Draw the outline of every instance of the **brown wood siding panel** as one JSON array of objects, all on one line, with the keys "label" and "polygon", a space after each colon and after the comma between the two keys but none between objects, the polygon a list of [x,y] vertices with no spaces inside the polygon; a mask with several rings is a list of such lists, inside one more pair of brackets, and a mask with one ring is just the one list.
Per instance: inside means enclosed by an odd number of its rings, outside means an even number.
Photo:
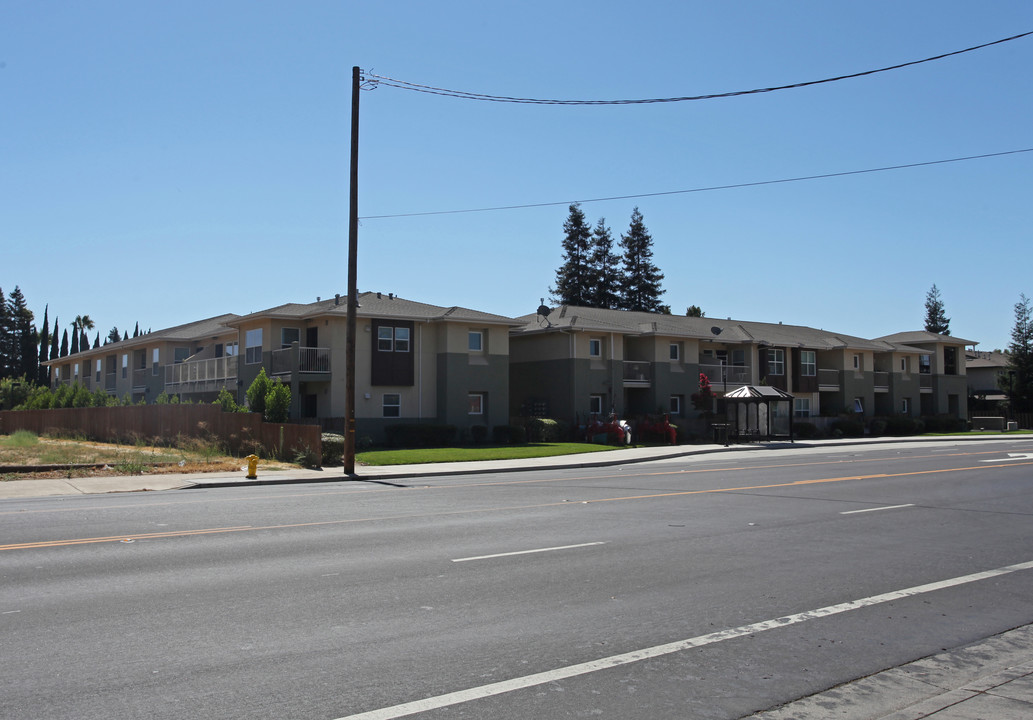
[{"label": "brown wood siding panel", "polygon": [[[371,354],[371,386],[413,386],[415,378],[415,365],[414,356],[416,351],[415,342],[414,323],[410,321],[376,319],[372,321]],[[383,351],[379,349],[379,331],[380,327],[409,328],[409,349],[405,352],[396,352],[392,341],[392,351]]]}]

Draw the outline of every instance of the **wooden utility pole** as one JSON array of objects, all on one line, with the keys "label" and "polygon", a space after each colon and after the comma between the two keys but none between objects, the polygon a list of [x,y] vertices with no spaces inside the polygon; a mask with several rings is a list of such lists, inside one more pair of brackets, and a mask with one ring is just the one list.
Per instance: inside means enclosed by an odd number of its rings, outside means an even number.
[{"label": "wooden utility pole", "polygon": [[346,343],[346,376],[345,381],[346,403],[346,424],[344,458],[344,473],[350,475],[355,473],[355,415],[356,411],[355,382],[357,311],[358,307],[357,296],[358,193],[357,185],[358,179],[359,99],[360,93],[361,71],[358,66],[352,68],[352,101],[351,134],[349,232]]}]

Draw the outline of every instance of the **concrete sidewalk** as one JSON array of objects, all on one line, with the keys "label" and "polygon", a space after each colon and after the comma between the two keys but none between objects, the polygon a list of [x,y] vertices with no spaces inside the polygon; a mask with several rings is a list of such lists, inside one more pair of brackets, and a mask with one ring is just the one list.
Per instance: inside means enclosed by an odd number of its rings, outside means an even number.
[{"label": "concrete sidewalk", "polygon": [[443,463],[391,466],[358,466],[354,475],[344,475],[341,468],[308,469],[296,468],[266,470],[260,461],[256,480],[247,478],[245,470],[228,472],[137,475],[51,479],[14,479],[0,482],[0,499],[125,492],[324,482],[395,482],[402,484],[416,479],[474,474],[492,474],[536,470],[612,467],[684,457],[733,452],[764,452],[821,450],[834,447],[883,444],[936,445],[977,441],[1028,441],[1033,452],[1033,435],[986,435],[900,438],[851,438],[786,442],[763,442],[725,446],[719,444],[628,448],[615,449],[611,451],[528,459]]}]

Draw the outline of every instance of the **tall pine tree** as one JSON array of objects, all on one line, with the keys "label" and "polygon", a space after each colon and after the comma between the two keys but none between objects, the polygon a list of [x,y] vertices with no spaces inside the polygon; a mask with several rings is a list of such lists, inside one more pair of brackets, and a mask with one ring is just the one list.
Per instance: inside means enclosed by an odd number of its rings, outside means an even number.
[{"label": "tall pine tree", "polygon": [[15,339],[13,321],[9,306],[1,288],[0,289],[0,378],[12,377],[14,369]]},{"label": "tall pine tree", "polygon": [[927,293],[925,303],[925,307],[926,313],[924,326],[926,331],[944,335],[950,335],[949,325],[950,319],[945,316],[944,305],[937,287],[934,283],[932,287]]},{"label": "tall pine tree", "polygon": [[588,273],[591,231],[579,205],[575,203],[569,206],[569,215],[563,227],[565,236],[562,244],[564,262],[556,272],[556,287],[549,289],[554,301],[562,304],[583,306],[589,303]]},{"label": "tall pine tree", "polygon": [[633,211],[628,232],[621,235],[620,245],[623,250],[623,268],[624,276],[621,283],[621,309],[634,311],[661,312],[665,307],[660,302],[660,296],[665,293],[660,284],[664,276],[653,262],[652,238],[644,224],[642,215],[636,206]]},{"label": "tall pine tree", "polygon": [[[50,360],[58,359],[61,355],[59,346],[58,333],[58,329],[60,326],[58,317],[55,315],[54,328],[51,338],[51,345],[49,357]],[[67,339],[67,335],[65,335],[65,339]]]},{"label": "tall pine tree", "polygon": [[611,230],[605,223],[605,218],[600,218],[592,231],[589,263],[588,304],[592,307],[607,309],[617,308],[620,302],[619,291],[620,271],[619,267],[620,257],[614,253],[614,242]]},{"label": "tall pine tree", "polygon": [[9,297],[9,307],[10,321],[13,337],[12,347],[13,351],[11,377],[24,377],[28,380],[34,380],[38,372],[38,356],[36,348],[38,335],[34,322],[34,315],[28,307],[23,294],[17,285]]},{"label": "tall pine tree", "polygon": [[1020,301],[1014,305],[1015,321],[1011,335],[1011,342],[1009,346],[1009,369],[1006,376],[1002,378],[1002,385],[1007,384],[1006,390],[1012,411],[1025,413],[1033,412],[1033,311],[1030,300],[1025,294],[1020,294]]}]

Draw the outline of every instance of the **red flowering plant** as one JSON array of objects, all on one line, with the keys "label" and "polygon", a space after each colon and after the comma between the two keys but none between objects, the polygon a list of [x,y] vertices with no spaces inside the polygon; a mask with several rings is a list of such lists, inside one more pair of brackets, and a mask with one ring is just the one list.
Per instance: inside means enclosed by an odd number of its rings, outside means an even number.
[{"label": "red flowering plant", "polygon": [[715,396],[712,390],[710,381],[706,374],[701,372],[699,375],[699,391],[691,395],[691,400],[695,409],[701,411],[704,415],[709,416],[712,412],[714,405],[714,400]]}]

